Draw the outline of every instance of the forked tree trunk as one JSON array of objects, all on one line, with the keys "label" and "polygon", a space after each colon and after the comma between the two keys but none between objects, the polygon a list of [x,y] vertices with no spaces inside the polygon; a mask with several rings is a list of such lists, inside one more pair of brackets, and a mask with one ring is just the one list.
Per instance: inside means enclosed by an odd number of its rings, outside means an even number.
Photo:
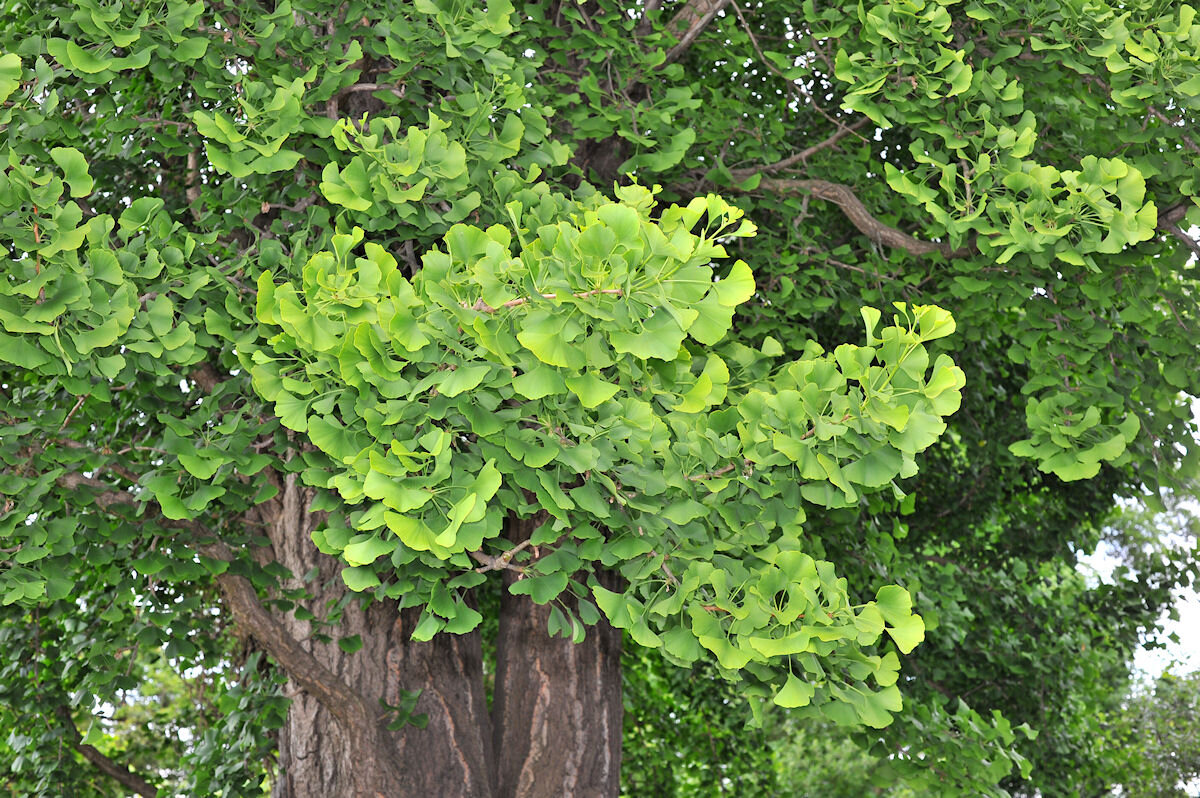
[{"label": "forked tree trunk", "polygon": [[[362,718],[362,727],[349,729],[312,695],[288,682],[293,701],[279,739],[279,772],[274,798],[589,798],[616,798],[619,788],[621,716],[620,633],[604,623],[588,629],[587,639],[580,645],[546,635],[549,607],[535,606],[527,597],[506,595],[502,598],[493,713],[486,708],[480,635],[440,634],[427,643],[408,640],[418,616],[415,610],[398,611],[393,603],[375,603],[366,612],[350,602],[330,644],[311,641],[312,625],[288,613],[274,613],[277,620],[330,672],[362,698],[364,707],[379,710],[375,718]],[[276,499],[259,507],[259,519],[266,527],[275,559],[297,577],[316,568],[319,575],[304,587],[322,592],[304,605],[320,619],[343,596],[338,562],[317,552],[310,535],[319,518],[305,512],[312,495],[289,478]],[[415,712],[428,714],[428,727],[386,730],[387,715],[380,701],[397,706],[405,691],[422,690]],[[360,635],[364,646],[350,655],[337,647],[336,636]],[[534,525],[529,521],[513,524],[507,532],[514,541],[528,536]]]}]

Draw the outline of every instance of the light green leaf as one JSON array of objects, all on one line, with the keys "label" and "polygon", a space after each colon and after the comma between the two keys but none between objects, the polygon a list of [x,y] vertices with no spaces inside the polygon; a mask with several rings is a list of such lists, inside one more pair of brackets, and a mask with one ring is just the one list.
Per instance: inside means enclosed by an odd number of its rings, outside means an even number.
[{"label": "light green leaf", "polygon": [[344,582],[352,591],[361,592],[381,585],[380,580],[373,568],[366,566],[343,568],[342,577]]},{"label": "light green leaf", "polygon": [[925,625],[921,616],[914,614],[898,622],[893,623],[887,627],[887,631],[894,641],[901,652],[906,654],[910,652],[925,639]]},{"label": "light green leaf", "polygon": [[734,264],[730,271],[729,275],[714,284],[713,289],[720,304],[726,307],[734,307],[747,301],[754,295],[755,285],[753,275],[749,267],[744,261],[738,260]]},{"label": "light green leaf", "polygon": [[807,706],[815,694],[815,688],[807,682],[800,679],[790,672],[784,686],[773,698],[773,702],[779,706],[787,708],[795,708]]},{"label": "light green leaf", "polygon": [[512,384],[514,391],[528,399],[537,400],[549,395],[562,393],[566,390],[566,386],[558,371],[550,367],[540,364],[532,370],[513,379]]},{"label": "light green leaf", "polygon": [[374,534],[358,542],[353,542],[346,546],[342,553],[345,560],[352,566],[362,566],[371,564],[380,557],[391,554],[395,549],[398,541],[394,539],[384,540]]},{"label": "light green leaf", "polygon": [[4,102],[20,84],[20,78],[22,70],[20,57],[15,54],[10,53],[0,56],[0,103]]},{"label": "light green leaf", "polygon": [[522,578],[512,583],[509,588],[510,593],[517,595],[528,595],[537,604],[545,604],[555,598],[566,588],[567,580],[567,574],[560,572],[547,575]]},{"label": "light green leaf", "polygon": [[491,365],[460,365],[452,371],[443,372],[444,376],[438,386],[439,392],[448,397],[453,397],[477,387],[483,379],[491,370]]},{"label": "light green leaf", "polygon": [[70,187],[70,196],[75,197],[82,197],[91,193],[94,185],[93,180],[88,171],[88,166],[82,154],[77,149],[69,147],[57,147],[50,150],[51,159],[64,171],[64,180]]},{"label": "light green leaf", "polygon": [[567,388],[578,397],[582,405],[589,409],[594,408],[612,398],[619,391],[619,386],[601,379],[591,372],[578,376],[568,377],[565,381]]},{"label": "light green leaf", "polygon": [[82,48],[73,41],[52,38],[46,41],[47,50],[53,57],[67,68],[86,74],[96,74],[108,69],[112,62],[112,58],[102,58]]}]

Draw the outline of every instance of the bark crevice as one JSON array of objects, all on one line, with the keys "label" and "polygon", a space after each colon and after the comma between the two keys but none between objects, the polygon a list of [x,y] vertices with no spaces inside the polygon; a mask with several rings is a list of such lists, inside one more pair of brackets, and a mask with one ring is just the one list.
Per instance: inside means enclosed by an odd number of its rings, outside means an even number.
[{"label": "bark crevice", "polygon": [[[493,707],[494,747],[497,753],[498,798],[555,798],[562,795],[583,798],[615,798],[619,791],[622,706],[620,661],[622,638],[604,619],[588,630],[584,642],[577,644],[562,638],[549,638],[546,631],[552,605],[536,605],[527,597],[503,591],[496,651],[497,665]],[[517,546],[528,540],[543,519],[508,519],[505,537]],[[574,612],[574,599],[565,593],[559,598]],[[506,586],[521,576],[508,570],[504,575]],[[614,576],[601,574],[601,581],[614,582]]]},{"label": "bark crevice", "polygon": [[[304,655],[277,659],[288,673],[295,696],[279,741],[281,773],[275,788],[275,798],[329,798],[333,796],[385,795],[391,798],[438,796],[470,798],[614,798],[618,795],[621,736],[620,633],[603,623],[587,630],[587,638],[581,645],[546,634],[550,606],[537,606],[526,597],[506,593],[501,597],[494,705],[489,714],[484,692],[482,640],[478,630],[464,635],[440,634],[425,643],[410,640],[420,616],[419,607],[400,610],[394,602],[376,602],[365,608],[354,600],[345,607],[336,632],[341,636],[360,635],[364,646],[353,654],[311,638],[311,624],[290,613],[277,613],[275,620]],[[293,480],[284,480],[278,497],[261,507],[260,519],[271,541],[271,555],[292,574],[319,573],[306,587],[314,596],[300,603],[317,617],[344,597],[339,561],[317,552],[310,535],[321,519],[304,511],[313,496]],[[422,690],[413,712],[429,717],[426,728],[385,729],[385,719],[368,723],[375,739],[365,739],[340,707],[328,705],[319,685],[311,686],[289,666],[310,657],[357,697],[346,700],[354,713],[380,713],[379,701],[397,706],[407,691]],[[541,519],[510,520],[506,536],[517,545],[527,540]],[[375,772],[370,784],[363,783],[364,769]],[[520,572],[505,570],[506,585]]]}]

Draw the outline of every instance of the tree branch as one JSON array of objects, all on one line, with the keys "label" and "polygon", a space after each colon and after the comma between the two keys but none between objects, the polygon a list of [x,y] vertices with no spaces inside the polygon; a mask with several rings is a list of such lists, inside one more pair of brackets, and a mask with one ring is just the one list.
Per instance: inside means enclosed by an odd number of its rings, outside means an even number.
[{"label": "tree branch", "polygon": [[[253,586],[247,578],[227,570],[215,578],[234,620],[248,632],[300,687],[313,696],[340,723],[347,734],[373,744],[380,718],[379,709],[370,705],[335,674],[323,665],[278,623],[260,602]],[[115,489],[101,481],[72,472],[58,477],[57,484],[70,489],[87,487],[97,491],[93,498],[97,505],[106,510],[118,504],[136,504],[137,498],[133,494]],[[228,546],[218,539],[210,543],[197,545],[198,551],[206,557],[228,563],[235,559]],[[166,527],[190,531],[199,540],[212,539],[214,535],[198,521],[165,519],[162,523]]]},{"label": "tree branch", "polygon": [[677,15],[668,23],[667,31],[677,37],[678,43],[668,51],[664,61],[658,68],[671,64],[683,55],[699,35],[725,6],[729,4],[730,0],[689,0]]},{"label": "tree branch", "polygon": [[481,551],[469,551],[470,556],[482,565],[475,570],[479,573],[503,570],[511,570],[524,574],[524,567],[510,565],[511,561],[515,555],[529,546],[532,539],[526,539],[512,548],[496,556],[490,556]]},{"label": "tree branch", "polygon": [[346,95],[359,92],[372,92],[383,91],[390,92],[400,98],[404,98],[406,86],[402,84],[399,86],[366,82],[351,85],[344,87],[337,92],[338,95]]},{"label": "tree branch", "polygon": [[[486,313],[494,313],[498,310],[516,307],[529,303],[532,298],[522,297],[504,303],[497,308],[490,307],[482,298],[471,304],[465,302],[461,303],[462,307]],[[597,289],[588,291],[571,294],[574,298],[585,298],[600,295],[608,295],[619,296],[623,295],[623,289]],[[558,295],[554,293],[542,293],[541,297],[547,299],[556,299]]]},{"label": "tree branch", "polygon": [[656,15],[664,0],[647,0],[643,3],[642,10],[642,15],[635,32],[638,37],[644,36],[651,31],[653,24],[653,16]]},{"label": "tree branch", "polygon": [[187,379],[198,387],[207,394],[213,393],[217,387],[224,379],[210,363],[204,362],[187,374]]},{"label": "tree branch", "polygon": [[83,487],[91,488],[95,492],[92,499],[101,509],[108,510],[118,504],[126,504],[133,505],[137,503],[137,497],[126,491],[120,490],[98,479],[87,477],[75,472],[69,472],[58,477],[57,484],[65,488],[73,490]]},{"label": "tree branch", "polygon": [[187,130],[195,130],[191,122],[170,120],[160,118],[140,117],[132,117],[134,121],[147,125],[155,127],[164,126],[172,126],[181,132]]},{"label": "tree branch", "polygon": [[737,463],[731,463],[713,471],[695,475],[687,476],[690,481],[700,481],[721,476],[732,471],[737,467]]},{"label": "tree branch", "polygon": [[1173,235],[1179,240],[1200,260],[1200,244],[1177,225],[1173,224],[1160,225],[1159,227]]},{"label": "tree branch", "polygon": [[1168,225],[1177,225],[1185,216],[1187,212],[1194,203],[1187,201],[1178,204],[1158,214],[1158,225],[1162,230]]},{"label": "tree branch", "polygon": [[158,790],[140,776],[110,758],[91,745],[82,742],[82,738],[68,708],[60,705],[55,710],[56,714],[66,727],[70,735],[70,743],[81,755],[98,769],[131,791],[145,798],[156,798]]},{"label": "tree branch", "polygon": [[947,258],[961,258],[975,254],[977,248],[972,244],[955,249],[948,242],[934,242],[922,241],[902,231],[884,224],[874,217],[848,186],[822,180],[765,178],[760,182],[759,188],[784,193],[796,191],[806,192],[817,198],[832,202],[838,206],[857,229],[878,245],[902,249],[912,255],[919,256],[937,253]]},{"label": "tree branch", "polygon": [[[1179,134],[1185,147],[1200,155],[1200,146],[1185,132],[1187,128],[1179,123],[1184,120],[1173,120],[1165,115],[1156,105],[1147,104],[1146,109],[1147,114],[1154,117],[1167,127],[1175,129]],[[1112,91],[1107,82],[1095,75],[1086,75],[1084,79],[1100,88],[1111,97]]]},{"label": "tree branch", "polygon": [[[313,696],[336,718],[350,734],[357,728],[375,729],[380,713],[313,656],[273,618],[260,601],[254,588],[248,579],[227,570],[215,578],[235,619],[289,675],[300,687]],[[200,553],[215,560],[232,563],[235,557],[228,546],[219,540],[198,546]],[[211,537],[211,533],[196,521],[181,523],[200,537]]]},{"label": "tree branch", "polygon": [[1184,201],[1159,213],[1156,228],[1161,231],[1165,232],[1175,237],[1187,247],[1196,257],[1200,259],[1200,244],[1178,225],[1193,205],[1192,201]]},{"label": "tree branch", "polygon": [[[1147,111],[1165,125],[1173,128],[1180,129],[1181,127],[1177,121],[1169,118],[1164,114],[1154,105],[1147,105]],[[1180,133],[1185,146],[1194,152],[1200,154],[1200,148],[1192,138],[1185,133]]]},{"label": "tree branch", "polygon": [[856,132],[870,123],[870,118],[864,117],[847,126],[840,125],[837,131],[827,138],[777,162],[760,167],[731,170],[731,175],[739,182],[749,178],[758,173],[772,174],[800,163],[804,163],[814,154],[835,145],[849,134]]}]

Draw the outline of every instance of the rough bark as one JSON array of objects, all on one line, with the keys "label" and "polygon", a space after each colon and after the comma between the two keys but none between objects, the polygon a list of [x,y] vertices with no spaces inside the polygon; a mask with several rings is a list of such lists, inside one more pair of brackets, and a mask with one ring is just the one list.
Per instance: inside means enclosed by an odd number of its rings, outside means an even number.
[{"label": "rough bark", "polygon": [[716,16],[729,4],[730,0],[689,0],[670,22],[667,27],[670,32],[677,36],[679,42],[667,52],[663,65],[672,63],[681,57]]},{"label": "rough bark", "polygon": [[[494,708],[490,717],[485,702],[480,635],[439,635],[427,643],[408,639],[420,613],[415,610],[398,611],[392,602],[377,602],[365,610],[352,601],[333,630],[337,636],[361,636],[363,648],[346,654],[335,644],[312,641],[313,624],[288,613],[274,613],[274,621],[305,654],[280,663],[286,672],[311,657],[323,675],[311,678],[299,670],[288,685],[293,701],[279,739],[280,776],[275,787],[275,798],[330,798],[345,796],[480,798],[614,798],[618,795],[622,712],[619,632],[604,623],[590,630],[582,645],[546,635],[549,608],[506,593],[501,601]],[[320,619],[344,596],[338,561],[317,552],[310,535],[320,518],[306,511],[312,494],[288,477],[277,498],[261,506],[258,517],[271,541],[271,556],[296,576],[285,588],[303,587],[318,595],[301,603]],[[380,702],[400,705],[404,691],[422,690],[415,712],[428,714],[428,727],[388,730]],[[507,536],[516,544],[528,539],[537,521],[511,521]],[[266,648],[288,655],[289,646],[276,641]],[[315,571],[316,577],[303,584],[299,577]],[[337,683],[332,691],[322,684],[330,679]],[[344,703],[354,704],[354,712],[344,712]]]},{"label": "rough bark", "polygon": [[[506,593],[502,597],[493,710],[499,798],[615,798],[619,791],[622,709],[620,660],[621,634],[603,621],[588,630],[583,644],[546,636],[550,605],[538,606],[525,597]],[[516,544],[528,539],[537,524],[536,518],[510,522],[507,537]],[[506,581],[512,582],[513,572],[506,572]]]},{"label": "rough bark", "polygon": [[[361,635],[363,648],[346,654],[334,643],[311,641],[312,624],[288,614],[278,616],[292,637],[301,641],[313,656],[379,715],[374,722],[375,744],[364,743],[362,734],[348,728],[313,694],[289,683],[294,699],[279,739],[280,776],[275,789],[275,798],[329,798],[364,795],[363,772],[371,774],[370,791],[391,798],[410,796],[461,796],[465,798],[489,798],[493,795],[491,741],[482,677],[482,658],[479,634],[441,635],[426,643],[408,640],[417,618],[416,611],[399,612],[393,602],[377,603],[364,611],[351,601],[334,631],[337,636]],[[319,595],[304,604],[320,619],[345,594],[339,575],[341,567],[334,559],[318,553],[310,537],[319,518],[305,511],[312,496],[288,478],[277,500],[264,505],[262,512],[275,559],[298,578],[316,567],[318,576],[305,586]],[[404,691],[422,689],[415,711],[429,715],[428,726],[423,730],[410,725],[394,732],[385,729],[387,718],[380,701],[395,706],[401,703]]]}]

